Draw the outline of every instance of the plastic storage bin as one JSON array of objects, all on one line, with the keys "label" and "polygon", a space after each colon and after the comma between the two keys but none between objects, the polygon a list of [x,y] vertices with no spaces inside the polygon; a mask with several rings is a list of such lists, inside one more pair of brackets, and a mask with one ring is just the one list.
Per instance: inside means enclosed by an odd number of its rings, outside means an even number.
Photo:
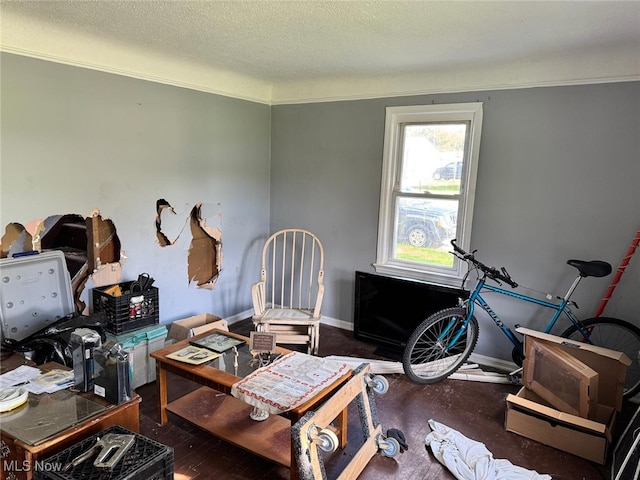
[{"label": "plastic storage bin", "polygon": [[123,334],[117,335],[111,333],[107,333],[107,341],[113,341],[122,344],[124,350],[128,352],[132,371],[131,387],[134,389],[151,382],[155,381],[156,377],[155,359],[150,357],[150,353],[162,348],[166,339],[168,331],[166,325],[154,325]]},{"label": "plastic storage bin", "polygon": [[70,279],[63,252],[59,251],[50,251],[37,254],[0,260],[0,318],[3,338],[20,341],[56,321],[75,311]]},{"label": "plastic storage bin", "polygon": [[[91,480],[173,480],[174,454],[173,449],[118,425],[116,425],[86,439],[46,459],[37,465],[35,475],[35,480],[72,480],[76,479]],[[98,437],[102,437],[109,433],[135,435],[135,443],[125,454],[123,458],[117,463],[111,471],[99,470],[92,465],[95,456],[64,472],[60,471],[62,467],[92,447]]]},{"label": "plastic storage bin", "polygon": [[119,284],[122,294],[117,297],[106,292],[115,285],[97,287],[92,290],[93,298],[93,307],[95,312],[106,311],[107,319],[107,325],[106,330],[114,334],[121,334],[159,323],[159,291],[155,286],[143,291],[131,291],[133,282],[125,282]]}]

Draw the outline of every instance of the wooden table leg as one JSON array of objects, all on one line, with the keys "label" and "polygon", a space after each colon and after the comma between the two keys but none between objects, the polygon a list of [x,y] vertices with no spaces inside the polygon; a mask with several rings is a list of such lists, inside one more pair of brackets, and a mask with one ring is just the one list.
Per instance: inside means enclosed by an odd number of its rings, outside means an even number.
[{"label": "wooden table leg", "polygon": [[34,476],[33,472],[35,464],[35,460],[33,456],[30,452],[25,452],[25,460],[26,464],[31,466],[26,473],[26,480],[33,480]]},{"label": "wooden table leg", "polygon": [[347,444],[348,430],[348,408],[344,408],[341,413],[337,416],[336,421],[337,435],[338,433],[339,448],[345,448]]},{"label": "wooden table leg", "polygon": [[[299,480],[299,471],[297,461],[297,455],[295,450],[294,445],[293,439],[291,439],[290,452],[290,459],[291,457],[290,466],[290,480]],[[302,417],[302,415],[296,415],[294,412],[290,417],[291,424],[292,426],[299,421]]]},{"label": "wooden table leg", "polygon": [[290,480],[299,480],[299,474],[296,456],[293,443],[292,441],[291,450],[291,455],[290,476]]},{"label": "wooden table leg", "polygon": [[167,380],[167,374],[166,370],[162,368],[162,363],[158,361],[156,364],[156,381],[158,400],[158,421],[161,426],[167,424],[168,420],[167,412],[166,408],[168,403]]}]

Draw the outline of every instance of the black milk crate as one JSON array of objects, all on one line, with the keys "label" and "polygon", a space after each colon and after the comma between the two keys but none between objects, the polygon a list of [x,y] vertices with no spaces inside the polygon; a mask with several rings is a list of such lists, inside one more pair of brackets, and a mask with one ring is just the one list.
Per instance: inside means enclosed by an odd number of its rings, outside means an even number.
[{"label": "black milk crate", "polygon": [[[115,425],[72,446],[36,464],[35,473],[35,480],[174,480],[174,453],[173,449],[118,425]],[[123,458],[110,470],[102,470],[93,466],[93,462],[97,454],[66,471],[61,471],[64,466],[92,447],[98,439],[109,433],[135,435],[135,443],[125,454]]]},{"label": "black milk crate", "polygon": [[93,306],[94,312],[105,311],[107,318],[106,330],[111,333],[116,334],[124,333],[155,324],[159,324],[159,288],[153,287],[143,291],[131,291],[131,287],[134,282],[126,282],[118,284],[122,293],[119,297],[105,292],[115,286],[113,285],[93,288]]}]

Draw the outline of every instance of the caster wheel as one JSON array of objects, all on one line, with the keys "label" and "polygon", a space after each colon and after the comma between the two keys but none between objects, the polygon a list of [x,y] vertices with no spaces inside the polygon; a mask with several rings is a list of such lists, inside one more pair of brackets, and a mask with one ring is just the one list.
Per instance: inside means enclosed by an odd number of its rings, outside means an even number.
[{"label": "caster wheel", "polygon": [[376,376],[371,377],[368,382],[368,386],[377,394],[381,395],[386,393],[389,389],[389,385],[388,381],[385,377],[378,375],[374,375]]},{"label": "caster wheel", "polygon": [[320,449],[325,452],[334,452],[338,447],[338,439],[336,434],[332,431],[328,429],[322,429],[317,435],[316,440]]},{"label": "caster wheel", "polygon": [[389,457],[395,457],[401,450],[399,442],[394,438],[387,438],[379,442],[379,447],[383,455]]},{"label": "caster wheel", "polygon": [[512,384],[517,385],[521,385],[522,383],[522,368],[520,368],[508,374],[507,375],[507,380]]}]

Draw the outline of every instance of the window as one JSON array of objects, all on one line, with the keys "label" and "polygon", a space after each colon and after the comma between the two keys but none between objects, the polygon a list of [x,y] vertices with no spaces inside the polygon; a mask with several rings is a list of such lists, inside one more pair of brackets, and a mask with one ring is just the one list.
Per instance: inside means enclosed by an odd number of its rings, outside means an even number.
[{"label": "window", "polygon": [[431,281],[457,286],[464,273],[461,262],[451,254],[450,239],[456,239],[463,248],[469,249],[477,167],[482,121],[482,102],[442,105],[387,107],[386,118],[377,259],[374,268],[380,273]]}]

